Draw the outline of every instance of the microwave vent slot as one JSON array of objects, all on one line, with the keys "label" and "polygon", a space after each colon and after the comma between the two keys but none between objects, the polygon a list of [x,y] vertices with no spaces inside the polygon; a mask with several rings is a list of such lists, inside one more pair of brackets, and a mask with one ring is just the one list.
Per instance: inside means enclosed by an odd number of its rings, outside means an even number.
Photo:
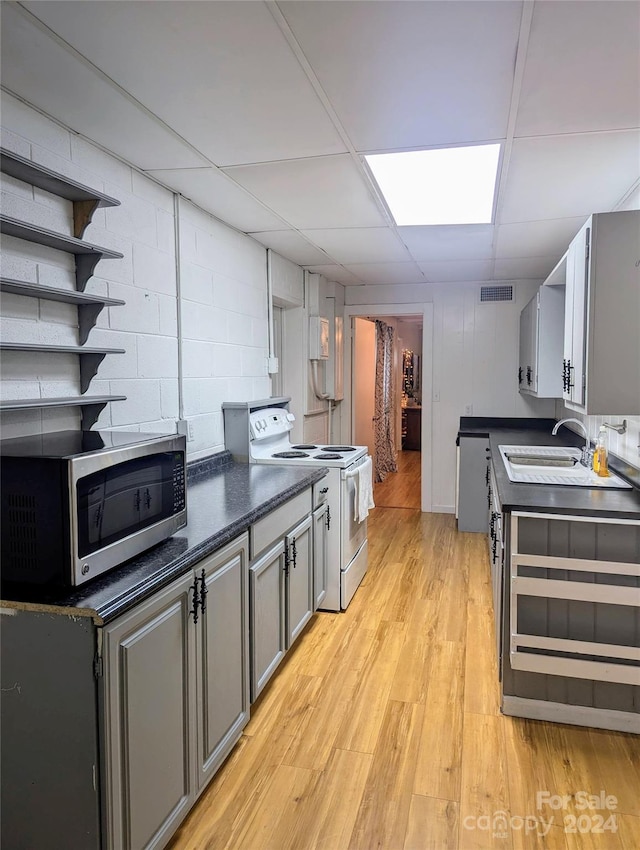
[{"label": "microwave vent slot", "polygon": [[3,534],[5,538],[6,551],[15,566],[19,570],[36,568],[38,563],[37,556],[37,536],[36,499],[33,495],[11,494],[7,498],[7,505],[8,509]]}]

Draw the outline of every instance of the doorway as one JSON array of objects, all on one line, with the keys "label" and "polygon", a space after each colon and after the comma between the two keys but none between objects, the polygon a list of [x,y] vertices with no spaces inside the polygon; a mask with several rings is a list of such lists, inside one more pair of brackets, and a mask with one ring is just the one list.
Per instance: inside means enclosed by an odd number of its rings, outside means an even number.
[{"label": "doorway", "polygon": [[[345,312],[345,327],[351,330],[350,358],[346,362],[345,391],[350,394],[351,428],[350,442],[368,445],[374,457],[373,418],[375,387],[375,320],[379,319],[394,328],[394,359],[397,472],[388,472],[383,481],[375,485],[374,497],[376,505],[431,511],[431,399],[432,303],[424,304],[389,306],[346,307]],[[411,359],[412,374],[408,375],[405,369],[405,351]]]}]

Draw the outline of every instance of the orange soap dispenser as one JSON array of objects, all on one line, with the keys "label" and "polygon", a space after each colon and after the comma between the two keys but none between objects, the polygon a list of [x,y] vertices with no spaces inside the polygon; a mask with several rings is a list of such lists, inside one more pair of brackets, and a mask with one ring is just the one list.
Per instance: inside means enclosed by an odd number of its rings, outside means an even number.
[{"label": "orange soap dispenser", "polygon": [[604,425],[600,427],[596,443],[593,459],[593,470],[601,477],[608,477],[610,473],[608,467],[608,437],[606,428]]}]

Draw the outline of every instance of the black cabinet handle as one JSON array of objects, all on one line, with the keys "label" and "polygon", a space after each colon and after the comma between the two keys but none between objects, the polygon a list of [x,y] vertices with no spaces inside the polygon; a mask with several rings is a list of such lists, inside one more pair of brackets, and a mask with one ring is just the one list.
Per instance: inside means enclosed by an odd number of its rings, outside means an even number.
[{"label": "black cabinet handle", "polygon": [[527,367],[526,374],[527,384],[530,385],[532,384],[532,369],[531,367]]},{"label": "black cabinet handle", "polygon": [[485,483],[488,487],[489,484],[490,478],[490,467],[488,462],[487,464],[485,476]]},{"label": "black cabinet handle", "polygon": [[289,551],[289,547],[285,542],[284,555],[284,570],[286,576],[289,572],[290,558]]},{"label": "black cabinet handle", "polygon": [[189,612],[193,617],[193,621],[196,625],[198,621],[198,608],[200,604],[199,585],[198,587],[199,581],[196,576],[194,583],[190,589],[193,591],[193,607]]},{"label": "black cabinet handle", "polygon": [[328,487],[323,487],[325,488],[320,489],[319,493],[324,494],[328,493],[329,489]]},{"label": "black cabinet handle", "polygon": [[329,505],[327,505],[326,515],[325,517],[326,527],[328,531],[330,528],[331,521],[331,517]]},{"label": "black cabinet handle", "polygon": [[489,509],[491,508],[491,504],[492,494],[491,486],[489,485],[487,492],[487,504]]},{"label": "black cabinet handle", "polygon": [[518,384],[521,385],[523,381],[523,377],[522,374],[523,372],[522,367],[519,367],[518,370]]},{"label": "black cabinet handle", "polygon": [[293,564],[294,570],[297,566],[297,553],[296,540],[294,537],[292,540],[292,548]]},{"label": "black cabinet handle", "polygon": [[199,581],[200,581],[200,598],[201,612],[204,614],[206,610],[206,599],[208,592],[206,585],[205,570],[203,567]]}]

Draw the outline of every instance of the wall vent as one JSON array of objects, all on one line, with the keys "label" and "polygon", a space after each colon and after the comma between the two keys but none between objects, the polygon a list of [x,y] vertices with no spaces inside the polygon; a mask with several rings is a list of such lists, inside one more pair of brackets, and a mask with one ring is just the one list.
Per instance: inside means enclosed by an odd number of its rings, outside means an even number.
[{"label": "wall vent", "polygon": [[480,289],[480,303],[488,302],[507,301],[514,301],[514,288],[512,284],[508,285],[504,285],[482,286]]}]

